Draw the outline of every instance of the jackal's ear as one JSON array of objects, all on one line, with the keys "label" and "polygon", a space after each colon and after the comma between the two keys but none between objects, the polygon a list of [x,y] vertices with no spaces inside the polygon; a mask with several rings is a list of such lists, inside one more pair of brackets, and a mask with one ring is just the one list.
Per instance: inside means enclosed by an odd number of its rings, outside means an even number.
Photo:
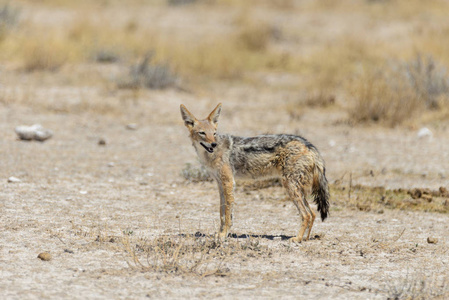
[{"label": "jackal's ear", "polygon": [[193,127],[195,123],[197,120],[193,114],[188,111],[186,107],[182,104],[181,103],[180,109],[183,120],[186,127]]},{"label": "jackal's ear", "polygon": [[210,114],[208,117],[208,120],[216,125],[217,125],[219,116],[220,116],[221,110],[221,103],[219,103],[216,107]]}]

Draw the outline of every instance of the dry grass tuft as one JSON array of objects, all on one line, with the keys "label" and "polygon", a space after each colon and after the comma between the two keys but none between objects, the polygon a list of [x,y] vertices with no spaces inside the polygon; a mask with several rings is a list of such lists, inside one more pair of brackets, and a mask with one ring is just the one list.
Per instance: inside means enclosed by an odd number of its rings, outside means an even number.
[{"label": "dry grass tuft", "polygon": [[142,88],[157,89],[163,89],[171,87],[177,87],[179,81],[177,76],[172,71],[170,67],[167,63],[152,63],[153,54],[151,53],[145,56],[140,63],[131,67],[128,76],[119,79],[117,85],[119,88],[134,89]]},{"label": "dry grass tuft", "polygon": [[447,99],[449,96],[449,78],[445,68],[430,55],[427,55],[424,59],[421,54],[417,54],[415,58],[404,63],[401,67],[404,76],[416,94],[418,98],[422,100],[427,108],[432,109],[439,109],[442,105],[440,102],[441,98],[445,97]]},{"label": "dry grass tuft", "polygon": [[183,177],[187,180],[191,182],[193,182],[212,181],[212,179],[206,169],[202,166],[192,166],[190,163],[186,163],[186,164],[185,168],[181,172]]},{"label": "dry grass tuft", "polygon": [[294,119],[300,119],[303,115],[305,108],[328,108],[334,106],[336,103],[336,96],[332,93],[323,90],[319,91],[305,94],[286,105],[286,109],[290,116]]},{"label": "dry grass tuft", "polygon": [[349,108],[350,119],[357,123],[365,123],[374,122],[383,124],[393,127],[402,123],[413,116],[422,105],[422,101],[412,88],[403,78],[393,73],[387,73],[380,71],[373,73],[363,74],[355,84],[351,88],[353,97],[355,98],[355,102],[353,106]]},{"label": "dry grass tuft", "polygon": [[160,272],[177,275],[188,274],[202,277],[214,275],[217,276],[225,276],[229,273],[229,269],[225,265],[225,260],[228,255],[229,249],[225,249],[212,238],[206,237],[201,234],[196,235],[171,237],[165,236],[159,237],[152,240],[142,240],[135,242],[130,242],[129,235],[122,238],[126,253],[130,256],[131,260],[128,264],[143,271]]},{"label": "dry grass tuft", "polygon": [[386,208],[393,209],[447,213],[449,213],[449,195],[446,189],[442,187],[438,190],[420,189],[413,189],[409,190],[405,189],[388,190],[383,187],[371,187],[359,185],[350,186],[345,186],[341,184],[333,184],[331,188],[332,199],[333,203],[346,207],[350,207],[362,211],[376,211],[380,213]]},{"label": "dry grass tuft", "polygon": [[440,297],[442,299],[449,294],[449,287],[447,279],[435,276],[430,277],[418,272],[411,275],[407,275],[405,278],[388,280],[386,288],[388,295],[388,299],[431,299]]},{"label": "dry grass tuft", "polygon": [[61,40],[51,38],[42,40],[36,39],[31,39],[23,41],[21,52],[22,52],[23,64],[23,70],[28,72],[41,71],[56,71],[67,62],[69,49],[67,49],[67,45]]},{"label": "dry grass tuft", "polygon": [[389,66],[385,66],[381,69],[365,72],[352,87],[352,94],[355,100],[354,104],[349,111],[351,120],[360,123],[375,122],[387,125],[393,127],[402,123],[414,117],[418,113],[426,109],[437,110],[443,107],[443,103],[447,102],[449,90],[449,79],[444,68],[429,55],[424,60],[421,55],[418,55],[411,60],[404,62],[390,62]]},{"label": "dry grass tuft", "polygon": [[1,5],[0,8],[0,41],[3,40],[10,30],[15,27],[18,23],[20,12],[20,11],[17,7],[12,7],[9,3]]},{"label": "dry grass tuft", "polygon": [[242,237],[235,236],[230,238],[224,242],[218,242],[214,237],[197,232],[193,235],[164,236],[160,236],[150,240],[136,238],[134,239],[129,235],[123,236],[123,243],[125,251],[131,260],[127,262],[131,267],[140,269],[145,272],[160,272],[168,274],[177,275],[189,274],[201,277],[212,276],[227,276],[231,274],[231,270],[227,266],[227,261],[251,257],[270,257],[273,251],[268,246],[260,244],[260,238],[253,238],[248,236]]},{"label": "dry grass tuft", "polygon": [[167,0],[167,4],[173,6],[179,6],[193,4],[199,1],[197,0]]},{"label": "dry grass tuft", "polygon": [[93,58],[94,61],[100,63],[114,63],[119,61],[120,59],[120,55],[115,50],[106,48],[105,48],[100,49],[96,50],[98,51],[94,51]]},{"label": "dry grass tuft", "polygon": [[336,97],[334,94],[323,91],[319,91],[319,92],[312,93],[307,95],[304,101],[304,104],[309,107],[316,108],[326,108],[332,106],[336,103]]},{"label": "dry grass tuft", "polygon": [[272,36],[273,29],[268,24],[261,22],[253,22],[245,22],[238,30],[236,38],[236,41],[238,45],[250,51],[260,52],[266,50]]}]

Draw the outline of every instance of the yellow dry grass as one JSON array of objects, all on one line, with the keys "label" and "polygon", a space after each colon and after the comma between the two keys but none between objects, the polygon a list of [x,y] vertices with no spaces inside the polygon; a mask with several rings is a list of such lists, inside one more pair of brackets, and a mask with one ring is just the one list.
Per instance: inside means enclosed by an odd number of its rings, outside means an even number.
[{"label": "yellow dry grass", "polygon": [[[445,37],[449,31],[449,22],[445,17],[449,12],[449,4],[444,1],[359,1],[349,0],[336,3],[335,1],[302,2],[288,0],[268,1],[196,1],[192,4],[175,7],[164,1],[130,1],[126,7],[118,1],[105,1],[101,3],[86,1],[46,0],[38,2],[22,1],[15,4],[19,9],[30,7],[53,13],[65,12],[68,16],[62,27],[38,19],[22,20],[12,32],[3,33],[0,45],[0,62],[7,64],[12,64],[19,70],[53,72],[67,66],[100,62],[102,55],[113,61],[119,61],[124,72],[151,51],[154,63],[168,63],[171,69],[180,76],[187,85],[203,85],[209,81],[232,80],[243,80],[252,84],[266,85],[259,75],[276,73],[297,75],[302,79],[281,88],[301,90],[310,95],[338,95],[337,102],[348,109],[349,116],[357,122],[377,121],[388,126],[400,124],[414,116],[419,107],[406,91],[400,96],[385,80],[376,76],[392,60],[409,60],[419,53],[431,56],[444,67],[449,67],[449,43]],[[199,17],[198,24],[184,28],[175,24],[165,24],[158,21],[164,19],[156,16],[176,16],[182,10],[187,14],[219,16],[222,30],[217,34],[214,18]],[[151,13],[153,9],[158,12],[149,20],[134,17],[137,11],[146,9]],[[397,109],[404,97],[409,97],[407,109]],[[113,20],[118,10],[123,17],[119,20]],[[439,112],[436,118],[447,115]],[[353,114],[361,111],[367,114]],[[291,18],[296,14],[301,18]]]}]

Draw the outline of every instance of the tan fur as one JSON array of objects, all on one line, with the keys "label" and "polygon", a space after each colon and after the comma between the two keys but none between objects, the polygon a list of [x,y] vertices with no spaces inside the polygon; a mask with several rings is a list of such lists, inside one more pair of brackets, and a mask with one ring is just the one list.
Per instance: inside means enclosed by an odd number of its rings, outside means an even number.
[{"label": "tan fur", "polygon": [[306,195],[313,194],[323,220],[327,217],[329,204],[329,195],[325,173],[324,163],[317,149],[302,137],[290,135],[266,135],[250,138],[244,138],[227,135],[220,135],[216,134],[219,116],[221,111],[220,103],[205,120],[198,120],[189,112],[185,106],[181,104],[181,113],[186,126],[189,130],[191,139],[200,161],[207,169],[211,175],[217,182],[220,195],[220,216],[221,226],[218,235],[220,239],[226,238],[232,224],[232,211],[234,200],[234,177],[257,179],[264,178],[281,178],[284,186],[293,202],[301,215],[302,221],[298,234],[290,240],[298,242],[309,239],[311,231],[316,215],[307,202]]}]

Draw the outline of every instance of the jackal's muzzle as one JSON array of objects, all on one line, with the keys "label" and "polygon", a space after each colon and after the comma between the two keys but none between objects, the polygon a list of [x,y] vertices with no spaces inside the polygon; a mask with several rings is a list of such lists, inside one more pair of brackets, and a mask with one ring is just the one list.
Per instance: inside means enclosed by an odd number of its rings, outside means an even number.
[{"label": "jackal's muzzle", "polygon": [[206,143],[200,142],[201,146],[203,146],[206,150],[207,152],[212,153],[213,153],[214,149],[217,145],[218,144],[214,142],[210,144]]}]

